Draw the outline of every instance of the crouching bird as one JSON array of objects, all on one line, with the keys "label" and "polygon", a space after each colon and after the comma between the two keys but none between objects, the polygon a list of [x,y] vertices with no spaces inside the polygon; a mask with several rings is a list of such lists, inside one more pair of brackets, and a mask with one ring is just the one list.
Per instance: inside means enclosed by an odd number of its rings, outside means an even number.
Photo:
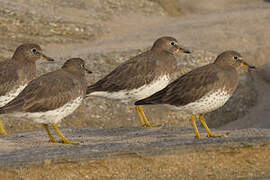
[{"label": "crouching bird", "polygon": [[[78,58],[73,58],[66,61],[62,67],[58,70],[45,74],[33,80],[23,89],[21,93],[6,105],[0,108],[0,113],[8,116],[23,117],[38,123],[42,123],[48,134],[50,142],[56,143],[79,144],[78,142],[74,142],[67,139],[61,132],[58,128],[57,124],[65,117],[69,115],[77,109],[82,102],[85,96],[86,92],[86,84],[85,73],[91,73],[91,71],[87,69],[85,63],[82,59]],[[49,124],[51,124],[62,140],[56,140],[51,133],[49,129]]]}]

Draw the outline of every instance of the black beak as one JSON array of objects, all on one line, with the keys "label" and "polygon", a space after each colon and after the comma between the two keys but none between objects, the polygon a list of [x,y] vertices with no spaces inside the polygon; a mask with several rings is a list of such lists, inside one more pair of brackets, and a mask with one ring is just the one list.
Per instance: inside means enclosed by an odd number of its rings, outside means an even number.
[{"label": "black beak", "polygon": [[91,71],[84,65],[83,68],[84,66],[85,73],[90,74],[93,72]]},{"label": "black beak", "polygon": [[183,53],[190,54],[191,52],[191,51],[184,48],[180,47],[176,45],[177,51],[179,53]]},{"label": "black beak", "polygon": [[93,73],[91,72],[93,71],[91,71],[87,69],[86,68],[86,72],[89,74]]},{"label": "black beak", "polygon": [[50,61],[54,61],[54,59],[45,55],[41,53],[40,54],[40,59],[43,60]]},{"label": "black beak", "polygon": [[246,62],[242,60],[241,59],[240,64],[242,67],[248,67],[249,70],[254,70],[257,68],[255,66],[251,65]]},{"label": "black beak", "polygon": [[189,54],[191,53],[191,51],[184,49],[183,52]]}]

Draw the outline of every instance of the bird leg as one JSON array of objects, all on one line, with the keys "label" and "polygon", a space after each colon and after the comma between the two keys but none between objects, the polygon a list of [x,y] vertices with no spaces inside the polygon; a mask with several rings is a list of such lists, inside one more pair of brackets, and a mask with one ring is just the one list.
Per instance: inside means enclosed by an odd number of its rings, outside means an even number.
[{"label": "bird leg", "polygon": [[146,126],[143,118],[140,112],[139,107],[140,106],[136,106],[135,108],[140,120],[142,126],[145,127]]},{"label": "bird leg", "polygon": [[56,125],[54,122],[53,127],[58,134],[62,139],[63,142],[61,143],[68,144],[75,144],[73,145],[81,144],[78,142],[74,142],[67,139],[61,132],[58,128],[57,123]]},{"label": "bird leg", "polygon": [[196,123],[196,116],[192,114],[190,119],[193,127],[196,134],[195,138],[201,139],[205,139],[208,137],[204,137],[200,136]]},{"label": "bird leg", "polygon": [[0,135],[7,135],[7,134],[3,125],[2,120],[0,117]]},{"label": "bird leg", "polygon": [[142,105],[138,105],[137,107],[136,105],[136,110],[139,116],[141,123],[142,126],[145,127],[158,127],[161,125],[151,125],[146,116],[143,110]]},{"label": "bird leg", "polygon": [[56,143],[63,143],[63,141],[56,140],[51,133],[49,129],[48,124],[43,124],[43,126],[45,129],[49,137],[49,142]]},{"label": "bird leg", "polygon": [[229,134],[216,134],[212,133],[210,129],[208,127],[206,123],[203,115],[201,114],[200,113],[199,119],[201,123],[206,130],[208,134],[209,137],[214,137],[212,138],[226,136]]},{"label": "bird leg", "polygon": [[144,127],[152,127],[152,126],[148,120],[145,114],[141,105],[139,106],[138,106],[140,113],[144,120],[144,124],[145,122]]}]

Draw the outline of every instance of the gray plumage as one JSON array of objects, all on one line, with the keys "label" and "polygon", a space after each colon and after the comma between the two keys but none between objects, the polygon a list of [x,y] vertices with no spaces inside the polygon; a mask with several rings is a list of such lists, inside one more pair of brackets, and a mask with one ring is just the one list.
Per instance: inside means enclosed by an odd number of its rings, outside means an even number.
[{"label": "gray plumage", "polygon": [[[141,54],[140,54],[121,64],[110,73],[103,78],[92,85],[88,86],[87,91],[87,95],[92,96],[97,96],[120,100],[120,101],[125,102],[129,102],[133,103],[138,100],[147,97],[152,94],[160,90],[170,83],[174,77],[174,73],[177,69],[177,64],[175,56],[176,53],[190,53],[189,51],[179,46],[177,40],[172,37],[161,37],[155,41],[151,49]],[[142,106],[138,106],[136,110],[139,116],[142,126],[147,127],[151,126],[146,116],[143,111]]]},{"label": "gray plumage", "polygon": [[113,71],[94,84],[87,87],[87,94],[91,94],[93,92],[98,91],[115,92],[123,90],[129,90],[136,89],[144,85],[149,84],[160,77],[160,76],[168,74],[169,75],[173,73],[176,69],[176,59],[174,55],[179,50],[185,53],[190,53],[190,52],[177,45],[177,39],[170,37],[162,37],[155,41],[151,49],[150,50],[136,56],[125,62],[121,64],[115,69]]},{"label": "gray plumage", "polygon": [[31,81],[18,96],[6,105],[0,109],[0,114],[18,112],[26,113],[43,112],[54,110],[75,99],[79,97],[84,98],[86,90],[85,69],[85,65],[84,61],[78,58],[73,58],[66,61],[62,68],[56,71],[45,74]]},{"label": "gray plumage", "polygon": [[[44,59],[49,61],[53,61],[53,59],[48,57],[43,54],[42,53],[40,46],[35,44],[21,44],[16,50],[12,58],[8,60],[0,62],[0,106],[2,106],[6,104],[11,99],[7,97],[2,97],[5,96],[9,96],[9,94],[14,92],[10,92],[12,91],[16,91],[19,87],[24,86],[30,81],[35,78],[36,70],[36,66],[35,62],[39,59]],[[14,96],[14,94],[10,95],[10,96]]]},{"label": "gray plumage", "polygon": [[[182,76],[176,80],[160,91],[154,94],[147,98],[137,101],[134,105],[157,104],[163,104],[172,105],[178,107],[184,106],[190,103],[195,102],[199,100],[204,96],[212,92],[216,92],[220,90],[226,92],[230,96],[232,95],[236,88],[238,84],[238,78],[241,64],[245,64],[252,68],[254,68],[243,61],[241,56],[238,52],[232,51],[225,51],[219,55],[214,63],[203,66],[193,70]],[[200,112],[198,108],[198,113],[207,113],[205,112]],[[216,100],[218,102],[218,96]]]}]

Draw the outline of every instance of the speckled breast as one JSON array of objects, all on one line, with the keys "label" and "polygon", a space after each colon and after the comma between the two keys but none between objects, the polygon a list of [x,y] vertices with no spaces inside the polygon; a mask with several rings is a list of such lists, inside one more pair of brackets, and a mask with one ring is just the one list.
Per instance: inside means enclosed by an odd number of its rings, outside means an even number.
[{"label": "speckled breast", "polygon": [[232,93],[231,91],[227,91],[224,89],[217,89],[219,90],[209,92],[201,98],[194,102],[192,102],[183,106],[177,107],[175,107],[177,110],[184,111],[188,113],[195,114],[202,114],[213,111],[223,106],[228,100],[231,97]]}]

